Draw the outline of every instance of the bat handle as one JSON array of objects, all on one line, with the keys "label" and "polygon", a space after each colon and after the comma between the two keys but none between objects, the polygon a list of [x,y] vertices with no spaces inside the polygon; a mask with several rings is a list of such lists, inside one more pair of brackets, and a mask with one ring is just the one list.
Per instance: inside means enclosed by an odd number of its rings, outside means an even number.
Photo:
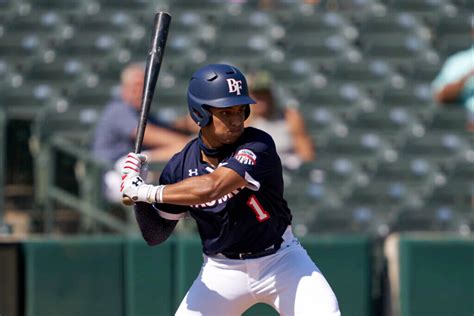
[{"label": "bat handle", "polygon": [[122,196],[122,204],[126,205],[127,206],[131,206],[135,204],[135,203],[130,197],[126,196]]}]

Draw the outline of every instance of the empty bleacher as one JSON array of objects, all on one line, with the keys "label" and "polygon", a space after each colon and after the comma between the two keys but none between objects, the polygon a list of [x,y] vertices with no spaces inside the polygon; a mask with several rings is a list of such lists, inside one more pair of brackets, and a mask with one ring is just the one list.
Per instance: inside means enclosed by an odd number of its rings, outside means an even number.
[{"label": "empty bleacher", "polygon": [[[193,70],[206,63],[230,62],[248,71],[258,68],[269,70],[276,80],[281,97],[299,107],[317,147],[318,159],[294,171],[286,171],[286,196],[298,222],[306,232],[341,231],[368,231],[378,234],[409,230],[440,230],[465,231],[474,211],[473,137],[465,129],[465,113],[462,107],[441,107],[432,99],[430,84],[448,55],[469,46],[473,1],[385,0],[324,0],[320,1],[286,0],[272,1],[270,8],[257,1],[128,0],[119,2],[108,0],[63,1],[59,0],[23,0],[19,1],[0,1],[0,108],[6,121],[4,128],[10,135],[2,138],[6,149],[3,195],[13,185],[48,185],[47,159],[66,142],[87,154],[90,135],[102,107],[117,90],[120,72],[127,62],[146,59],[154,10],[168,10],[173,18],[153,110],[168,121],[186,113],[185,94],[187,81]],[[81,154],[66,171],[56,170],[55,174],[64,174],[56,181],[59,185],[80,179],[77,166],[85,159]],[[42,208],[51,201],[44,189],[35,190],[35,207]],[[15,207],[6,195],[5,207]],[[88,190],[75,187],[75,195]],[[56,163],[52,168],[60,168],[62,163]]]}]

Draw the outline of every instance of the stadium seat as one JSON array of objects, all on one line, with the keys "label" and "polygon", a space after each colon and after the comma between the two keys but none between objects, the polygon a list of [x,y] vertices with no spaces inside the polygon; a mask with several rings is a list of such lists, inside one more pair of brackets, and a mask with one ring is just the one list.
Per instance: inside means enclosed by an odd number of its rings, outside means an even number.
[{"label": "stadium seat", "polygon": [[430,58],[433,52],[429,45],[416,36],[410,35],[405,36],[401,35],[396,37],[391,37],[390,41],[387,41],[383,38],[369,38],[363,41],[363,48],[367,58],[379,59],[387,62],[398,68],[403,68],[410,64],[413,59],[417,59]]},{"label": "stadium seat", "polygon": [[[183,14],[178,14],[177,16],[173,16],[173,23],[168,36],[171,40],[174,37],[187,37],[192,36],[193,39],[197,39],[201,43],[210,45],[214,42],[216,34],[216,26],[213,24],[208,22],[204,17],[199,15],[196,13],[187,13]],[[145,37],[149,39],[149,36]]]},{"label": "stadium seat", "polygon": [[343,84],[341,85],[333,84],[324,77],[320,75],[319,76],[315,76],[308,82],[304,82],[300,85],[293,88],[292,91],[299,100],[302,106],[310,108],[323,108],[327,110],[338,114],[347,119],[354,116],[365,108],[364,107],[371,104],[371,100],[364,92],[355,85],[351,84]]},{"label": "stadium seat", "polygon": [[454,133],[459,134],[464,134],[466,130],[467,115],[466,110],[462,105],[453,104],[455,105],[443,106],[442,108],[438,108],[437,111],[433,111],[433,115],[431,119],[425,123],[426,127],[436,132]]},{"label": "stadium seat", "polygon": [[355,62],[345,61],[341,61],[336,64],[334,71],[330,75],[329,80],[334,83],[352,83],[366,90],[369,94],[373,94],[385,85],[388,85],[390,81],[395,74],[391,66],[384,62],[379,60],[373,60],[369,61],[365,60],[359,60]]},{"label": "stadium seat", "polygon": [[389,9],[405,12],[409,12],[424,19],[429,22],[431,22],[441,16],[448,16],[456,13],[456,7],[449,0],[445,1],[418,0],[417,0],[388,0],[387,3]]},{"label": "stadium seat", "polygon": [[348,122],[349,132],[369,133],[372,132],[378,134],[382,139],[386,139],[395,144],[408,137],[417,134],[418,130],[423,128],[414,116],[402,108],[390,108],[379,107],[375,111],[367,112],[359,112],[359,114]]},{"label": "stadium seat", "polygon": [[232,37],[227,33],[221,33],[217,34],[214,46],[209,51],[208,59],[214,62],[226,62],[242,66],[259,64],[265,60],[277,60],[283,57],[276,48],[271,38],[262,34],[254,34],[244,31],[232,33]]},{"label": "stadium seat", "polygon": [[441,166],[449,165],[456,161],[462,159],[467,149],[467,145],[463,140],[463,139],[455,134],[435,133],[432,132],[420,137],[416,137],[406,138],[399,148],[400,159],[410,159],[422,156],[431,161]]},{"label": "stadium seat", "polygon": [[24,69],[22,73],[25,77],[25,82],[37,86],[44,86],[54,91],[55,90],[61,93],[66,93],[71,90],[86,86],[88,65],[84,62],[73,58],[69,59],[59,59],[51,63],[36,63],[25,69]]},{"label": "stadium seat", "polygon": [[[145,31],[143,26],[140,25],[130,14],[121,12],[117,13],[112,13],[106,14],[101,12],[93,15],[85,16],[69,25],[73,28],[74,36],[78,36],[78,38],[84,37],[86,39],[92,36],[90,35],[97,34],[107,35],[119,40],[136,39],[144,36]],[[150,17],[150,26],[152,22],[152,17]]]},{"label": "stadium seat", "polygon": [[471,11],[471,13],[474,8],[474,4],[469,0],[453,0],[454,3],[458,6],[460,10],[464,11],[469,12],[470,9]]},{"label": "stadium seat", "polygon": [[18,88],[12,88],[10,87],[2,89],[0,93],[0,106],[7,111],[8,117],[10,119],[14,119],[31,120],[41,108],[49,102],[50,98],[54,96],[54,91],[52,91],[46,87],[39,86],[24,85]]},{"label": "stadium seat", "polygon": [[457,232],[459,228],[459,221],[455,213],[454,213],[449,209],[439,209],[435,211],[428,209],[415,209],[405,208],[394,212],[391,225],[391,231],[399,232],[428,231],[444,231]]},{"label": "stadium seat", "polygon": [[345,205],[353,207],[363,207],[376,210],[380,215],[382,217],[387,217],[389,212],[409,203],[409,187],[402,182],[394,182],[379,180],[371,180],[370,183],[364,186],[356,186],[351,193],[344,201]]},{"label": "stadium seat", "polygon": [[114,60],[119,63],[121,60],[120,52],[121,44],[121,40],[113,35],[94,32],[83,32],[79,29],[75,29],[75,30],[71,37],[53,46],[52,49],[56,57],[61,58],[76,58],[80,60],[93,61],[103,61]]},{"label": "stadium seat", "polygon": [[204,17],[210,21],[216,20],[223,15],[226,9],[226,3],[221,1],[211,0],[207,0],[196,2],[197,1],[177,0],[168,1],[170,12],[174,12],[177,14],[185,14],[190,13],[197,14]]},{"label": "stadium seat", "polygon": [[360,209],[355,210],[349,209],[350,210],[342,209],[326,209],[314,209],[312,218],[307,222],[308,233],[369,233],[373,228],[373,215],[368,208],[366,211],[360,212]]},{"label": "stadium seat", "polygon": [[332,35],[339,35],[352,42],[357,38],[358,34],[357,30],[350,24],[346,18],[336,12],[327,12],[323,13],[318,11],[310,15],[297,15],[292,18],[285,27],[286,31],[286,35],[289,39],[295,36],[305,37],[309,38],[316,35],[317,37]]},{"label": "stadium seat", "polygon": [[371,14],[371,13],[380,9],[380,6],[377,0],[323,0],[317,2],[318,4],[317,9],[321,9],[326,11],[333,12],[331,11],[339,12],[352,18],[354,17],[361,16],[365,17]]},{"label": "stadium seat", "polygon": [[274,0],[270,1],[237,1],[229,6],[229,12],[237,12],[242,15],[252,12],[258,11],[263,12],[270,14],[282,22],[287,22],[292,20],[296,18],[300,12],[308,11],[307,9],[312,9],[308,6],[304,6],[303,2],[298,0],[297,1],[279,0]]},{"label": "stadium seat", "polygon": [[456,210],[467,210],[472,209],[473,185],[464,183],[462,185],[458,184],[453,181],[448,181],[447,183],[436,188],[426,197],[425,202],[426,207],[433,209],[440,207],[452,208]]},{"label": "stadium seat", "polygon": [[388,37],[403,35],[407,35],[411,33],[415,33],[416,31],[421,25],[417,18],[409,13],[405,12],[403,13],[393,13],[380,16],[375,15],[367,18],[359,22],[360,24],[359,29],[363,38],[376,38],[382,41],[384,36]]},{"label": "stadium seat", "polygon": [[22,67],[42,59],[45,47],[40,37],[33,33],[22,36],[14,33],[3,34],[1,38],[0,53],[0,60],[5,62],[14,67]]},{"label": "stadium seat", "polygon": [[87,14],[88,10],[92,9],[90,1],[72,0],[67,2],[59,0],[31,0],[24,3],[29,8],[29,12],[40,13],[55,12],[66,18],[77,18]]},{"label": "stadium seat", "polygon": [[[363,194],[373,195],[375,200],[381,205],[389,205],[394,204],[400,206],[418,206],[422,204],[422,197],[427,195],[433,188],[436,179],[439,175],[438,167],[429,161],[421,156],[412,160],[381,161],[370,175],[370,183],[366,189],[371,192]],[[359,198],[359,193],[352,193],[355,199]]]},{"label": "stadium seat", "polygon": [[[119,2],[112,0],[95,0],[94,6],[98,7],[97,11],[101,14],[119,14],[126,13],[131,14],[135,16],[142,17],[149,15],[150,19],[150,26],[153,19],[153,14],[149,12],[155,11],[154,9],[162,7],[163,9],[167,8],[165,1],[154,1],[132,0],[123,0]],[[152,7],[156,4],[156,8]]]},{"label": "stadium seat", "polygon": [[320,75],[313,69],[312,65],[304,61],[292,61],[291,60],[278,63],[265,61],[255,66],[257,69],[250,69],[250,72],[255,71],[261,70],[265,70],[270,73],[275,84],[279,86],[282,86],[291,90],[297,87],[303,83],[308,82],[314,79],[314,77]]},{"label": "stadium seat", "polygon": [[440,53],[443,58],[444,59],[455,53],[468,48],[471,41],[471,32],[472,14],[467,13],[468,11],[461,10],[457,15],[440,19],[435,26],[433,26],[433,43]]},{"label": "stadium seat", "polygon": [[308,36],[299,34],[288,35],[284,40],[284,46],[287,54],[286,59],[291,60],[303,59],[320,69],[332,68],[339,59],[353,55],[358,56],[359,53],[355,47],[350,44],[343,36],[328,34],[316,34],[318,33]]},{"label": "stadium seat", "polygon": [[319,143],[320,150],[330,156],[344,158],[352,161],[358,164],[362,164],[366,168],[371,169],[388,156],[393,151],[388,143],[381,137],[374,132],[357,132],[349,130],[349,133],[343,137],[328,137],[326,144]]},{"label": "stadium seat", "polygon": [[7,18],[3,24],[4,32],[7,34],[14,34],[19,37],[24,37],[30,35],[35,35],[44,40],[53,41],[60,39],[65,32],[65,26],[66,24],[63,17],[59,14],[55,12],[38,13],[34,12],[25,16],[17,16],[14,18]]},{"label": "stadium seat", "polygon": [[[202,47],[199,40],[192,35],[187,35],[183,34],[168,38],[163,59],[167,63],[198,64],[203,63],[207,57],[207,53]],[[129,55],[129,61],[144,61],[148,53],[150,42],[150,34],[147,34],[138,41],[126,41],[122,46]]]},{"label": "stadium seat", "polygon": [[434,103],[430,89],[427,85],[414,83],[410,84],[408,82],[403,87],[397,87],[392,84],[386,86],[379,91],[378,106],[385,107],[388,109],[399,109],[406,113],[411,114],[420,121],[424,121],[431,118],[433,113],[438,106]]},{"label": "stadium seat", "polygon": [[435,44],[442,57],[446,58],[456,53],[469,48],[471,40],[471,36],[468,32],[463,34],[450,34],[444,35],[438,38],[437,39]]},{"label": "stadium seat", "polygon": [[416,84],[425,84],[430,85],[433,80],[434,80],[441,69],[441,65],[438,57],[432,60],[414,60],[411,65],[407,65],[403,74],[410,79],[410,82],[414,82]]},{"label": "stadium seat", "polygon": [[337,113],[331,111],[327,108],[323,108],[310,106],[302,106],[300,110],[304,117],[307,129],[312,138],[316,140],[316,144],[326,143],[328,137],[335,135],[342,132],[346,132],[346,127]]},{"label": "stadium seat", "polygon": [[99,109],[105,106],[107,102],[111,100],[114,95],[113,88],[106,85],[99,85],[98,87],[86,88],[82,88],[70,94],[65,101],[67,102],[67,106],[73,108],[79,109],[84,108],[95,108]]},{"label": "stadium seat", "polygon": [[333,155],[323,152],[317,161],[305,164],[295,171],[299,179],[305,179],[311,183],[318,185],[323,185],[337,194],[341,198],[348,193],[358,180],[360,173],[360,167],[355,160],[345,157],[342,155]]}]

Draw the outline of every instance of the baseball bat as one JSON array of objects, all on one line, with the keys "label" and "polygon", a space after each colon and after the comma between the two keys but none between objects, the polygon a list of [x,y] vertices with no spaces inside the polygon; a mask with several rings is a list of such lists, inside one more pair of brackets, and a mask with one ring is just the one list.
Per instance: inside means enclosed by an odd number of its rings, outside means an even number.
[{"label": "baseball bat", "polygon": [[[169,13],[160,11],[155,14],[154,23],[149,51],[146,59],[146,63],[144,79],[144,84],[141,105],[140,116],[137,129],[134,150],[135,153],[140,153],[148,117],[150,108],[162,62],[171,20],[171,16]],[[135,201],[124,195],[121,202],[126,205],[133,205]]]}]

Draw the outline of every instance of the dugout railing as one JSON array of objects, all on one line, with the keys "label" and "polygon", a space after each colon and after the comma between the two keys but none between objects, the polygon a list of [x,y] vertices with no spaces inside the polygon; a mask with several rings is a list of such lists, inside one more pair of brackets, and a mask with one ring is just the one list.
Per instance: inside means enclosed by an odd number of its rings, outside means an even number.
[{"label": "dugout railing", "polygon": [[6,171],[5,169],[6,137],[6,114],[4,110],[0,107],[0,235],[5,226],[4,222],[5,206],[5,180],[4,176]]},{"label": "dugout railing", "polygon": [[[130,223],[130,219],[122,220],[107,212],[107,202],[104,200],[101,188],[103,174],[108,167],[92,157],[89,150],[80,147],[73,141],[72,136],[68,138],[63,135],[53,135],[48,141],[43,143],[41,148],[38,153],[36,170],[37,170],[36,178],[38,179],[36,196],[37,202],[43,213],[44,228],[45,232],[52,232],[54,225],[54,213],[56,209],[56,203],[59,203],[67,208],[80,213],[82,220],[88,222],[87,226],[93,227],[98,223],[113,231],[120,233],[128,233],[133,228]],[[74,167],[74,174],[68,175],[75,178],[77,185],[77,192],[72,192],[63,186],[60,180],[58,182],[57,172],[59,171],[57,167],[58,159],[67,157],[73,161]]]}]

